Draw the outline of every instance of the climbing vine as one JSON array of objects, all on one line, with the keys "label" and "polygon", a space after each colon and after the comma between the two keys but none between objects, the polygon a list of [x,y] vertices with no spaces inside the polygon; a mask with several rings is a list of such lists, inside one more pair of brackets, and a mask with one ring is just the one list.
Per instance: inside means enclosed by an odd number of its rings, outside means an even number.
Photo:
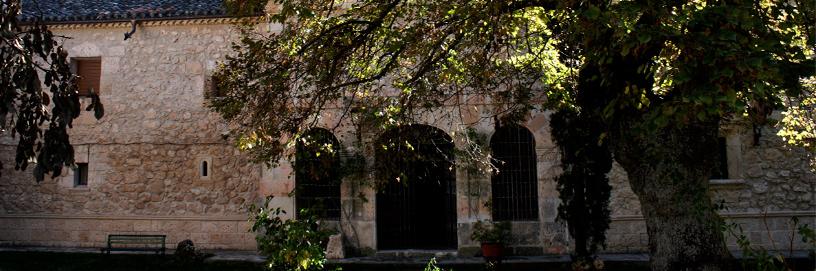
[{"label": "climbing vine", "polygon": [[577,113],[568,109],[564,109],[559,111],[552,116],[551,125],[553,136],[560,148],[563,173],[557,177],[557,186],[561,203],[558,208],[558,218],[567,222],[570,235],[575,241],[574,264],[584,265],[583,270],[594,270],[594,260],[593,255],[599,247],[605,247],[605,235],[610,223],[610,216],[609,203],[611,188],[607,175],[612,165],[612,157],[606,143],[602,137],[602,126],[595,123],[584,114]]}]

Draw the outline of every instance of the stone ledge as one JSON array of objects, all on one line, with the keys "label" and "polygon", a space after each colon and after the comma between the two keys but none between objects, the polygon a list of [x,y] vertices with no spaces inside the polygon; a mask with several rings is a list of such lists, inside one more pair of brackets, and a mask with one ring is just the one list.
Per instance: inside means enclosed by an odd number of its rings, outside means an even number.
[{"label": "stone ledge", "polygon": [[[760,218],[767,217],[765,218],[776,217],[816,217],[816,213],[812,211],[772,211],[770,212],[760,212],[728,213],[721,213],[719,214],[725,218]],[[639,215],[622,215],[620,216],[612,216],[611,218],[612,222],[625,221],[641,221],[645,220],[643,216]]]},{"label": "stone ledge", "polygon": [[743,188],[747,186],[747,184],[746,180],[742,179],[711,179],[713,180],[709,180],[709,183],[713,190],[714,189],[738,189]]}]

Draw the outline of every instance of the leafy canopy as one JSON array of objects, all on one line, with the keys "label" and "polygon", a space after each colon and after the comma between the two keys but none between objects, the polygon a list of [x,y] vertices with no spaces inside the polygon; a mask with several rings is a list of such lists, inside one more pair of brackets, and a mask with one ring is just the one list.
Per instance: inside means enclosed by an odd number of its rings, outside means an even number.
[{"label": "leafy canopy", "polygon": [[[31,162],[36,163],[34,174],[37,181],[42,181],[45,175],[50,173],[55,177],[60,174],[63,166],[71,166],[74,162],[74,151],[70,143],[67,131],[72,125],[73,119],[77,118],[81,112],[76,83],[77,77],[71,71],[67,52],[60,44],[65,37],[57,36],[38,20],[32,24],[20,25],[17,17],[21,9],[20,1],[2,1],[0,20],[0,134],[10,133],[13,137],[19,138],[16,145],[15,169],[25,170]],[[103,108],[98,97],[94,94],[90,103],[86,110],[94,110],[97,120],[103,116]]]},{"label": "leafy canopy", "polygon": [[547,2],[511,3],[479,1],[357,2],[308,1],[276,1],[277,11],[268,18],[278,23],[279,30],[267,32],[245,28],[240,42],[235,44],[236,54],[227,60],[214,76],[222,96],[211,100],[212,107],[233,123],[234,131],[239,137],[239,143],[263,161],[276,160],[294,134],[313,125],[321,112],[329,108],[339,110],[342,116],[385,126],[410,123],[421,113],[446,104],[460,104],[468,97],[484,95],[508,105],[502,112],[524,112],[530,108],[534,89],[555,87],[567,69],[556,57],[555,42],[545,24],[549,21],[547,11],[539,6],[553,6]]},{"label": "leafy canopy", "polygon": [[[608,225],[608,185],[603,174],[611,165],[610,152],[629,175],[630,185],[642,200],[647,223],[673,218],[695,217],[697,223],[650,224],[650,245],[653,270],[676,269],[679,263],[686,269],[702,269],[727,264],[729,256],[706,189],[718,130],[722,121],[746,120],[758,126],[770,123],[768,118],[775,109],[790,108],[783,136],[805,145],[813,124],[798,116],[812,116],[812,89],[816,34],[814,1],[793,0],[655,0],[633,1],[609,0],[521,0],[499,1],[471,0],[384,0],[350,1],[256,0],[234,2],[239,15],[267,7],[272,32],[244,25],[240,41],[234,44],[235,54],[227,59],[215,75],[219,96],[210,100],[212,108],[229,121],[240,146],[262,162],[276,161],[302,132],[314,126],[325,113],[333,113],[341,119],[380,128],[410,124],[429,112],[453,111],[482,106],[492,109],[491,117],[520,120],[534,108],[559,109],[573,113],[576,121],[563,121],[562,139],[569,138],[570,129],[584,133],[580,139],[557,140],[565,153],[565,166],[576,165],[588,171],[565,171],[559,189],[567,205],[562,205],[562,219],[583,217],[567,209],[591,208],[592,223],[569,229],[572,235],[582,235],[583,254],[590,254],[605,241],[603,233]],[[590,124],[588,128],[569,123]],[[592,168],[579,166],[596,162]],[[593,192],[569,194],[587,189]]]},{"label": "leafy canopy", "polygon": [[[772,110],[784,105],[781,98],[813,94],[802,87],[802,79],[813,75],[814,10],[812,1],[765,0],[761,1],[565,1],[547,0],[519,1],[400,1],[274,0],[276,1],[228,1],[236,14],[266,7],[273,31],[243,26],[241,40],[234,44],[236,54],[228,58],[214,76],[220,96],[211,100],[211,106],[230,122],[241,146],[262,161],[277,160],[299,132],[313,126],[324,110],[339,110],[343,118],[368,121],[381,126],[408,124],[423,113],[443,105],[474,106],[469,98],[482,97],[498,107],[493,114],[517,118],[535,106],[572,107],[599,115],[608,123],[633,118],[644,119],[643,131],[743,116],[762,125]],[[581,72],[587,73],[586,80],[598,88],[577,88]]]}]

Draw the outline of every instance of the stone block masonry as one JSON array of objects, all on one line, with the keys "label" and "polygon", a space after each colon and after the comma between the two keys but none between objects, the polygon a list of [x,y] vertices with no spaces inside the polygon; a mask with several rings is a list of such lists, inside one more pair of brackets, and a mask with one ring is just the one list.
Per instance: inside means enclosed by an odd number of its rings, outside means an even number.
[{"label": "stone block masonry", "polygon": [[[88,186],[74,186],[74,170],[67,168],[58,176],[36,184],[30,171],[13,171],[15,140],[9,137],[0,138],[0,160],[5,166],[0,176],[0,245],[97,247],[103,245],[108,234],[167,234],[169,248],[184,239],[192,239],[199,248],[255,250],[254,234],[248,233],[246,206],[258,202],[258,184],[262,170],[233,146],[232,141],[222,138],[226,124],[205,106],[206,83],[216,64],[230,52],[229,41],[237,34],[229,24],[142,25],[132,39],[123,42],[122,35],[129,25],[108,26],[55,27],[55,34],[71,37],[63,42],[71,57],[100,57],[102,65],[99,94],[106,110],[104,118],[97,120],[88,111],[81,115],[69,132],[75,149],[77,163],[87,163]],[[202,176],[202,161],[208,161],[206,176]]]},{"label": "stone block masonry", "polygon": [[[191,239],[202,249],[255,249],[254,234],[248,233],[246,207],[257,199],[257,170],[242,156],[224,156],[234,152],[233,146],[166,146],[146,145],[124,146],[120,145],[104,146],[90,146],[92,153],[89,161],[89,179],[87,187],[74,187],[72,170],[67,169],[62,176],[36,184],[28,172],[5,170],[2,175],[6,182],[0,189],[0,245],[97,247],[105,243],[107,234],[168,234],[168,247],[184,239]],[[211,156],[214,165],[209,180],[200,180],[196,160],[188,157]],[[4,164],[9,165],[14,161],[4,160]]]},{"label": "stone block masonry", "polygon": [[[46,180],[40,184],[35,183],[29,172],[3,171],[3,178],[8,178],[5,184],[0,187],[0,193],[5,194],[0,199],[0,214],[127,215],[198,215],[219,216],[246,215],[246,207],[257,199],[257,180],[259,173],[247,159],[235,153],[234,147],[226,145],[202,146],[154,145],[140,144],[136,145],[91,145],[90,159],[81,162],[88,162],[88,186],[74,187],[73,169],[65,169],[61,177]],[[212,167],[211,178],[205,180],[199,177],[199,157],[212,157]],[[3,160],[4,165],[13,165],[13,160]],[[10,147],[2,151],[13,152]]]},{"label": "stone block masonry", "polygon": [[0,245],[7,246],[85,247],[94,248],[106,246],[107,236],[111,234],[156,234],[167,235],[166,244],[169,249],[175,248],[176,243],[186,239],[193,240],[197,247],[209,249],[238,250],[254,250],[256,246],[254,233],[248,232],[249,225],[243,217],[196,217],[120,216],[78,216],[38,215],[1,215],[0,220]]}]

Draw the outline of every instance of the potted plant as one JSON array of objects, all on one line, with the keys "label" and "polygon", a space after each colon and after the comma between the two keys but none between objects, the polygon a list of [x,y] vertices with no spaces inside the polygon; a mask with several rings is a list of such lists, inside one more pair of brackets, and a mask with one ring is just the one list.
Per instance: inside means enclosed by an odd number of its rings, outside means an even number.
[{"label": "potted plant", "polygon": [[482,256],[488,259],[492,259],[499,260],[503,255],[504,243],[509,239],[510,233],[510,224],[506,222],[477,221],[474,225],[471,237],[472,240],[481,242]]}]

